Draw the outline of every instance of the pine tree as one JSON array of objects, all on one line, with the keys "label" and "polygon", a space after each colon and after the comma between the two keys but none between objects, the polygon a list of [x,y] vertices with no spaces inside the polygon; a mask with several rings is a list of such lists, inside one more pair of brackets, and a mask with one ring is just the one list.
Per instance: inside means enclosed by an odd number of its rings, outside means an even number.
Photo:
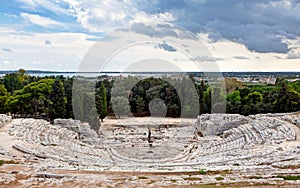
[{"label": "pine tree", "polygon": [[5,107],[5,103],[9,97],[9,92],[8,94],[6,87],[5,89],[4,85],[0,85],[0,113],[5,113],[6,111]]},{"label": "pine tree", "polygon": [[138,96],[138,97],[136,101],[137,107],[136,106],[137,112],[139,114],[140,116],[143,111],[145,107],[145,102],[142,97]]},{"label": "pine tree", "polygon": [[103,121],[103,120],[107,115],[107,103],[106,88],[104,87],[104,83],[102,82],[100,87],[97,91],[96,96],[96,106],[99,117],[101,120],[102,123]]},{"label": "pine tree", "polygon": [[121,115],[128,115],[130,111],[130,108],[128,100],[124,97],[120,96],[116,96],[118,97],[114,97],[110,100],[112,100],[112,107],[114,111],[114,112],[120,119]]}]

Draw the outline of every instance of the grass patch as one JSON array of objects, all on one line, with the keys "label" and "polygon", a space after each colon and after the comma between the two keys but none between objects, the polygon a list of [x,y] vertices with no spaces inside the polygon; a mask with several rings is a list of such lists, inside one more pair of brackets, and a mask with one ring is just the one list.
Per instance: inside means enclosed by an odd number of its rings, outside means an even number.
[{"label": "grass patch", "polygon": [[216,180],[219,181],[224,180],[224,178],[220,176],[219,177],[215,177]]},{"label": "grass patch", "polygon": [[0,166],[4,164],[18,164],[20,163],[12,160],[7,161],[1,160],[0,160]]},{"label": "grass patch", "polygon": [[234,166],[240,166],[240,164],[236,163],[234,164],[232,165]]},{"label": "grass patch", "polygon": [[230,171],[232,170],[227,169],[229,170],[224,170],[210,171],[207,172],[208,175],[225,175],[233,173]]},{"label": "grass patch", "polygon": [[300,168],[300,166],[298,163],[297,165],[293,165],[279,166],[272,166],[279,169],[296,169]]},{"label": "grass patch", "polygon": [[213,188],[217,187],[216,184],[212,183],[214,184],[209,184],[203,185],[205,184],[201,185],[197,185],[197,188]]},{"label": "grass patch", "polygon": [[288,175],[290,176],[277,176],[277,178],[281,178],[285,180],[295,180],[293,181],[297,180],[300,180],[300,176],[292,176]]},{"label": "grass patch", "polygon": [[232,173],[231,170],[223,170],[211,171],[207,171],[204,169],[200,169],[199,172],[200,174],[205,175],[222,175],[231,174]]},{"label": "grass patch", "polygon": [[152,184],[157,182],[153,180],[152,180],[148,183],[146,184]]},{"label": "grass patch", "polygon": [[169,180],[173,183],[176,183],[178,181],[175,179]]},{"label": "grass patch", "polygon": [[205,169],[200,169],[199,172],[200,174],[205,175],[207,173]]},{"label": "grass patch", "polygon": [[271,184],[265,183],[252,183],[250,184],[249,182],[245,182],[229,183],[220,183],[222,182],[218,183],[204,184],[200,184],[196,185],[197,187],[198,188],[217,188],[215,187],[224,188],[232,188],[249,187],[259,187],[272,186]]},{"label": "grass patch", "polygon": [[148,179],[148,177],[143,176],[139,176],[138,179]]},{"label": "grass patch", "polygon": [[183,178],[184,180],[189,181],[201,181],[202,179],[201,178],[193,177],[186,177],[188,178]]},{"label": "grass patch", "polygon": [[244,176],[245,179],[263,179],[263,177],[259,176],[248,176],[250,177]]}]

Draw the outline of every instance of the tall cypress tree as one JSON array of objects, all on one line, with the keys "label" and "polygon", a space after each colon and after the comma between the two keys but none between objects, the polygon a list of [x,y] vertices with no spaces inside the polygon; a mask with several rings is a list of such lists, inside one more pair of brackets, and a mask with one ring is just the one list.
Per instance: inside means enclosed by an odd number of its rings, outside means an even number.
[{"label": "tall cypress tree", "polygon": [[50,95],[50,102],[49,117],[52,122],[55,118],[61,118],[65,116],[65,107],[66,101],[64,95],[64,89],[63,85],[59,80],[55,80],[55,81],[52,86],[53,89]]},{"label": "tall cypress tree", "polygon": [[97,91],[96,96],[96,106],[99,117],[101,120],[102,123],[103,121],[103,120],[107,115],[107,102],[106,89],[103,82],[102,81],[101,85]]},{"label": "tall cypress tree", "polygon": [[67,78],[64,82],[64,88],[65,96],[67,101],[65,107],[66,111],[65,116],[65,118],[74,118],[72,102],[72,90],[73,82],[73,78]]}]

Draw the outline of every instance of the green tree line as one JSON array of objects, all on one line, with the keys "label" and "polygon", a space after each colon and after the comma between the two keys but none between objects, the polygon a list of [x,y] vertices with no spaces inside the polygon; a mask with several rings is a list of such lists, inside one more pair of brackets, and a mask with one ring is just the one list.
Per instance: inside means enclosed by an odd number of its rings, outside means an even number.
[{"label": "green tree line", "polygon": [[[158,112],[161,109],[166,111],[166,116],[173,117],[194,117],[199,114],[211,113],[212,107],[212,96],[219,94],[219,98],[226,98],[226,113],[236,113],[247,115],[261,113],[278,113],[300,111],[300,81],[289,82],[284,78],[277,78],[275,85],[267,85],[265,84],[257,85],[242,83],[234,79],[226,79],[226,93],[220,94],[220,88],[210,87],[205,80],[197,81],[191,76],[192,83],[196,91],[197,96],[187,97],[179,97],[187,95],[193,92],[190,87],[181,87],[187,85],[189,79],[183,78],[175,81],[169,78],[156,78],[152,77],[139,80],[135,77],[130,76],[122,79],[117,79],[102,78],[95,83],[91,81],[90,86],[95,88],[94,92],[90,93],[80,92],[80,86],[78,90],[79,94],[74,97],[72,95],[73,78],[58,76],[37,77],[27,75],[25,70],[21,69],[15,73],[7,74],[0,79],[0,113],[8,113],[16,117],[38,117],[47,119],[51,121],[56,118],[74,118],[73,108],[72,104],[74,101],[79,104],[76,116],[82,120],[92,123],[102,120],[109,114],[114,114],[119,117],[131,113],[135,116],[147,116],[151,115],[149,105],[154,99],[160,103],[151,107]],[[93,112],[97,113],[99,117],[94,117],[88,116]],[[90,108],[92,102],[95,102],[95,108]],[[154,111],[152,115],[162,115],[159,113],[155,114]],[[129,83],[135,83],[132,87]]]}]

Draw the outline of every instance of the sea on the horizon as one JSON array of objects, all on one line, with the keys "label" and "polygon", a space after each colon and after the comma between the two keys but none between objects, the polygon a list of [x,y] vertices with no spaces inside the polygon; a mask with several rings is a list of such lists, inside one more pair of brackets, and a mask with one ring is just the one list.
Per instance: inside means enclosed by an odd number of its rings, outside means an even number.
[{"label": "sea on the horizon", "polygon": [[[132,75],[145,77],[143,76],[152,76],[156,77],[157,76],[179,74],[193,74],[196,76],[207,76],[211,74],[209,73],[197,72],[185,72],[187,73],[181,72],[129,72],[76,72],[61,72],[43,71],[39,71],[30,70],[25,72],[31,76],[45,77],[46,76],[58,76],[71,77],[75,76],[92,77],[106,76],[117,76],[121,75],[127,77],[125,76]],[[294,76],[298,78],[300,77],[300,72],[293,72],[221,72],[217,73],[217,75],[227,77],[258,77],[263,76],[267,77],[271,76],[275,77],[280,76]],[[1,71],[0,69],[0,77],[2,77],[9,73],[18,72],[16,71]],[[212,76],[216,73],[211,72]]]}]

